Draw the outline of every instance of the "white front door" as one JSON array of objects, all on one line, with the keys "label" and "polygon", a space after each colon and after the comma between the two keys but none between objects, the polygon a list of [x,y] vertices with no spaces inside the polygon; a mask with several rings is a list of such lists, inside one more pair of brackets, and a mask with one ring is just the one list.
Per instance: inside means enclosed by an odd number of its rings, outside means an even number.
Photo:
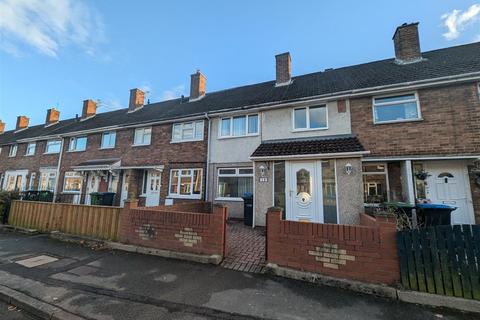
[{"label": "white front door", "polygon": [[160,199],[161,177],[161,171],[155,170],[149,170],[147,176],[147,180],[145,193],[146,199],[145,205],[148,206],[158,206],[159,204]]},{"label": "white front door", "polygon": [[89,205],[90,203],[91,205],[91,198],[90,193],[97,192],[99,187],[100,177],[92,173],[89,173],[88,176],[86,189],[85,204]]},{"label": "white front door", "polygon": [[128,194],[129,174],[126,172],[124,172],[122,180],[121,197],[120,202],[120,206],[123,207],[124,205],[124,201],[127,199],[128,195]]},{"label": "white front door", "polygon": [[473,206],[471,200],[470,189],[466,164],[461,161],[433,161],[425,163],[425,170],[431,175],[427,179],[426,193],[428,198],[434,203],[444,204],[453,206],[458,208],[452,214],[452,224],[474,224]]},{"label": "white front door", "polygon": [[322,181],[321,183],[322,172],[321,161],[303,161],[301,162],[286,162],[285,170],[286,172],[286,219],[294,221],[303,221],[323,223],[323,218]]}]

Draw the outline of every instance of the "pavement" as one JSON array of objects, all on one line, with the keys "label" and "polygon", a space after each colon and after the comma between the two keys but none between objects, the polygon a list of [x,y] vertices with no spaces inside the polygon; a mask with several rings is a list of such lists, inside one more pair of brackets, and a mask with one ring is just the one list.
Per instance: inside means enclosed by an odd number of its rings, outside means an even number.
[{"label": "pavement", "polygon": [[0,301],[0,319],[5,320],[33,320],[36,319],[21,309],[6,303]]},{"label": "pavement", "polygon": [[[88,319],[108,320],[113,319],[287,319],[291,320],[312,319],[413,319],[479,319],[477,315],[440,308],[434,308],[390,300],[360,293],[262,274],[245,273],[214,266],[105,249],[92,248],[51,239],[47,234],[25,235],[0,229],[0,285],[12,289],[52,305],[61,310]],[[42,265],[42,255],[59,259]]]}]

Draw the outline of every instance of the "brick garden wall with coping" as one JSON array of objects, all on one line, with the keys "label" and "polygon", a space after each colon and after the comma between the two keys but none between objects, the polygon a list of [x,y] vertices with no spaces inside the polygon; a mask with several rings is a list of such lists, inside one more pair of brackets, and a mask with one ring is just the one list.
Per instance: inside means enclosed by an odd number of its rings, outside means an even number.
[{"label": "brick garden wall with coping", "polygon": [[282,213],[280,209],[271,208],[267,214],[267,262],[294,269],[322,274],[334,277],[381,284],[393,284],[399,281],[400,275],[396,241],[396,222],[394,218],[386,217],[371,217],[361,213],[361,225],[356,226],[299,222],[282,220]]},{"label": "brick garden wall with coping", "polygon": [[137,201],[127,201],[121,213],[120,220],[119,236],[120,242],[146,247],[181,252],[205,255],[217,255],[224,256],[225,252],[226,226],[227,209],[222,206],[214,206],[211,213],[201,213],[183,212],[167,209],[170,207],[157,207],[153,210],[150,208],[141,208],[137,207]]}]

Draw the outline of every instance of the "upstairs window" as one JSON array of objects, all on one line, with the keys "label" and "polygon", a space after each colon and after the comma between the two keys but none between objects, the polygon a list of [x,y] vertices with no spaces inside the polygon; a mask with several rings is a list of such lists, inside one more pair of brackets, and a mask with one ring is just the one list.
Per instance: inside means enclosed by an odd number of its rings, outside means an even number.
[{"label": "upstairs window", "polygon": [[48,140],[46,146],[45,154],[46,153],[59,153],[61,148],[61,140]]},{"label": "upstairs window", "polygon": [[101,149],[108,149],[113,148],[115,147],[116,139],[116,132],[112,131],[114,132],[104,132],[102,135],[101,145]]},{"label": "upstairs window", "polygon": [[27,156],[31,156],[35,154],[36,147],[36,143],[34,142],[30,143],[28,143],[26,150],[26,151],[25,155]]},{"label": "upstairs window", "polygon": [[397,122],[420,119],[420,113],[417,95],[415,94],[375,98],[373,99],[373,103],[374,123],[382,123]]},{"label": "upstairs window", "polygon": [[232,117],[224,118],[221,119],[220,129],[219,133],[220,137],[231,137],[250,136],[258,134],[259,126],[259,120],[258,114],[251,114],[253,115],[248,115]]},{"label": "upstairs window", "polygon": [[299,108],[294,109],[293,114],[293,124],[294,130],[300,130],[298,131],[308,130],[323,129],[327,129],[327,109],[325,105],[320,106],[315,106]]},{"label": "upstairs window", "polygon": [[84,151],[86,150],[87,142],[87,137],[85,136],[81,137],[73,137],[70,139],[69,150],[70,151]]},{"label": "upstairs window", "polygon": [[172,140],[173,142],[192,141],[198,141],[203,140],[204,132],[204,120],[199,121],[180,123],[173,124]]},{"label": "upstairs window", "polygon": [[153,128],[150,127],[146,128],[138,128],[135,130],[134,141],[134,145],[137,146],[146,145],[150,145],[151,141],[151,135],[152,129]]},{"label": "upstairs window", "polygon": [[14,144],[16,145],[11,145],[10,148],[9,153],[9,157],[15,157],[17,153],[18,147],[18,145]]}]

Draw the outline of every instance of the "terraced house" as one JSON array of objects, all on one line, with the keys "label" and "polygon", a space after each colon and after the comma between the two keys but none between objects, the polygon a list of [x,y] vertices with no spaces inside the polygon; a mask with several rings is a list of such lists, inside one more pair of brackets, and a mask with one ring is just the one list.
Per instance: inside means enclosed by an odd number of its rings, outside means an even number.
[{"label": "terraced house", "polygon": [[2,189],[52,189],[60,201],[88,203],[91,191],[111,191],[115,193],[115,204],[120,206],[127,197],[140,197],[146,206],[198,199],[227,204],[230,217],[243,217],[243,195],[250,192],[254,198],[254,226],[265,226],[265,214],[269,206],[283,207],[288,220],[349,224],[358,224],[358,212],[387,201],[415,202],[428,200],[457,206],[452,223],[480,223],[480,42],[421,53],[417,23],[399,25],[393,36],[395,58],[291,77],[292,66],[290,53],[275,56],[275,80],[211,93],[206,91],[206,77],[198,71],[191,76],[190,97],[144,105],[144,93],[138,89],[131,90],[129,108],[105,113],[96,113],[95,101],[85,100],[81,117],[59,121],[58,111],[50,109],[45,124],[29,127],[27,118],[19,117],[16,129],[0,134]]}]

